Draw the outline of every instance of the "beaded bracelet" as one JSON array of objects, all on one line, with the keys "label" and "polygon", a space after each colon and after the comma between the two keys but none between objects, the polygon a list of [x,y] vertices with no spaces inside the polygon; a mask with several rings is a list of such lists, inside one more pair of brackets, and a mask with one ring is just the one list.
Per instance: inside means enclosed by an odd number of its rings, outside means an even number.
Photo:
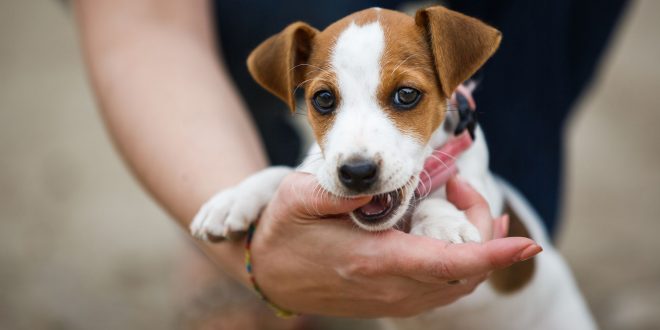
[{"label": "beaded bracelet", "polygon": [[264,295],[256,281],[256,280],[252,271],[251,248],[251,243],[254,233],[256,227],[256,223],[252,223],[247,230],[247,234],[245,246],[245,264],[246,270],[249,276],[250,281],[254,290],[257,294],[270,308],[274,310],[276,316],[285,319],[293,317],[298,316],[296,313],[289,311],[278,306],[272,302]]}]

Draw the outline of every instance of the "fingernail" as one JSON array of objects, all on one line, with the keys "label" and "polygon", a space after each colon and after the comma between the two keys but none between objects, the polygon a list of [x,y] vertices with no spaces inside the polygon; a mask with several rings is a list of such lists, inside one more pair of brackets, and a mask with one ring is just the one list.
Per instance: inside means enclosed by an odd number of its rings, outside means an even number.
[{"label": "fingernail", "polygon": [[543,251],[542,247],[536,244],[532,244],[526,248],[518,255],[517,260],[518,261],[524,261],[529,259],[533,257]]}]

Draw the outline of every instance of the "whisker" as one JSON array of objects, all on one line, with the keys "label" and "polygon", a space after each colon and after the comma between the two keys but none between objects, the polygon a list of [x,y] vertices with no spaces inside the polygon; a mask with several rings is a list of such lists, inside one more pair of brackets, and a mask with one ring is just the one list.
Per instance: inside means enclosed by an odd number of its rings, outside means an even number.
[{"label": "whisker", "polygon": [[414,54],[412,54],[410,55],[403,60],[392,70],[391,74],[395,74],[393,73],[403,64],[409,59],[413,57],[414,56],[416,55]]},{"label": "whisker", "polygon": [[297,104],[295,109],[294,114],[305,116],[307,116],[307,113],[306,108],[298,104]]},{"label": "whisker", "polygon": [[308,66],[314,68],[319,71],[327,73],[330,73],[328,69],[321,68],[321,67],[306,63],[302,63],[292,67],[289,71],[289,72],[294,70],[299,67],[304,66]]},{"label": "whisker", "polygon": [[[420,172],[420,183],[422,186],[424,192],[428,191],[426,185],[423,180],[421,180],[421,174],[426,174],[429,179],[430,177],[430,176],[426,170],[422,170],[422,172]],[[430,190],[430,185],[429,188]]]},{"label": "whisker", "polygon": [[315,216],[321,215],[320,214],[318,204],[318,200],[319,200],[323,197],[322,195],[322,191],[320,185],[316,185],[312,193],[312,199],[314,202],[312,205],[313,210],[311,211],[314,213],[309,213]]},{"label": "whisker", "polygon": [[298,89],[304,84],[314,79],[315,78],[309,78],[311,79],[307,79],[298,84],[295,88],[293,92],[294,96],[295,95]]},{"label": "whisker", "polygon": [[431,157],[437,160],[442,163],[445,167],[447,169],[449,169],[449,166],[443,161],[438,157],[432,154],[428,157]]},{"label": "whisker", "polygon": [[[429,185],[428,190],[424,184],[424,188],[425,188],[424,195],[420,197],[422,198],[422,199],[427,197],[430,195],[432,186],[432,179],[430,175],[427,170],[422,170],[422,174],[423,172],[427,177]],[[420,176],[420,183],[422,183],[423,185],[423,181]]]},{"label": "whisker", "polygon": [[441,150],[438,149],[434,151],[442,154],[452,159],[452,160],[456,160],[456,158],[452,155]]},{"label": "whisker", "polygon": [[410,68],[408,69],[400,71],[396,76],[393,77],[393,79],[394,79],[402,75],[407,72],[411,71],[414,68]]}]

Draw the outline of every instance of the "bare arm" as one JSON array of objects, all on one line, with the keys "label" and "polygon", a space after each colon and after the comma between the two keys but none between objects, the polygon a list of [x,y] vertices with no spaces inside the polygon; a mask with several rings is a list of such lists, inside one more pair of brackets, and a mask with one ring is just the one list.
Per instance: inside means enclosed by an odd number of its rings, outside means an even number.
[{"label": "bare arm", "polygon": [[[104,120],[118,149],[137,177],[162,206],[168,210],[181,225],[186,226],[202,203],[220,189],[232,185],[266,165],[264,153],[244,106],[217,57],[207,0],[110,0],[76,1],[76,13],[81,32],[82,44],[89,72]],[[212,246],[213,254],[234,276],[242,275],[241,253],[236,251],[238,246],[223,244]]]}]

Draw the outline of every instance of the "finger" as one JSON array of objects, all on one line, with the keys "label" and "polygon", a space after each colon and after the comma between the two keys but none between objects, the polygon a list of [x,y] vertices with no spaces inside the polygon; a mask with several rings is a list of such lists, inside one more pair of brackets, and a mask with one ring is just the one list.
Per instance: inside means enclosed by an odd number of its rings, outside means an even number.
[{"label": "finger", "polygon": [[399,275],[407,276],[433,283],[456,279],[462,279],[485,274],[491,271],[509,266],[514,263],[528,259],[541,252],[542,248],[530,239],[518,237],[512,237],[493,240],[480,244],[473,243],[457,244],[452,244],[442,241],[410,235],[402,235],[399,239],[408,248],[396,250],[390,250],[392,264],[388,264],[394,273],[398,270]]},{"label": "finger", "polygon": [[493,223],[488,204],[481,194],[474,189],[470,184],[457,176],[453,176],[446,184],[447,199],[459,209],[464,211],[470,222],[477,227],[484,241],[490,240],[493,235]]},{"label": "finger", "polygon": [[533,241],[525,238],[504,238],[490,241],[483,244],[458,244],[448,245],[437,259],[436,265],[429,263],[429,271],[440,271],[439,275],[452,279],[460,279],[473,276],[477,276],[498,269],[507,267],[516,262],[526,260],[541,252],[542,248]]},{"label": "finger", "polygon": [[493,239],[503,238],[508,236],[508,234],[510,219],[508,214],[505,214],[501,216],[494,220],[493,227]]},{"label": "finger", "polygon": [[331,194],[322,188],[314,176],[306,173],[293,173],[285,178],[280,186],[277,198],[282,202],[286,203],[289,210],[296,213],[301,216],[317,219],[320,216],[342,214],[350,212],[362,206],[370,201],[371,197],[342,198]]}]

